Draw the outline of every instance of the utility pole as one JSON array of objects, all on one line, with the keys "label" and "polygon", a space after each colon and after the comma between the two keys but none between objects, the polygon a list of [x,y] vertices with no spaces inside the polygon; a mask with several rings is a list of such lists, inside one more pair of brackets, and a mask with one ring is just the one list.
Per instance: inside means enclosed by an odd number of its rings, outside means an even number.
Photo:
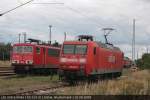
[{"label": "utility pole", "polygon": [[132,59],[135,65],[135,19],[133,19],[133,31],[132,44]]},{"label": "utility pole", "polygon": [[149,53],[149,49],[147,45],[146,47],[147,55]]},{"label": "utility pole", "polygon": [[139,57],[139,51],[137,49],[137,61]]},{"label": "utility pole", "polygon": [[26,32],[23,33],[24,37],[24,43],[26,43],[26,34],[27,36]]},{"label": "utility pole", "polygon": [[18,37],[19,35],[19,41],[18,41],[20,44],[20,39],[21,35],[19,32]]},{"label": "utility pole", "polygon": [[50,32],[49,33],[50,39],[49,43],[50,42],[51,45],[51,33],[52,35],[51,31],[52,25],[49,25]]},{"label": "utility pole", "polygon": [[5,52],[2,52],[3,56],[3,62],[5,59]]},{"label": "utility pole", "polygon": [[65,42],[67,37],[65,36],[67,36],[67,32],[64,32],[64,40]]}]

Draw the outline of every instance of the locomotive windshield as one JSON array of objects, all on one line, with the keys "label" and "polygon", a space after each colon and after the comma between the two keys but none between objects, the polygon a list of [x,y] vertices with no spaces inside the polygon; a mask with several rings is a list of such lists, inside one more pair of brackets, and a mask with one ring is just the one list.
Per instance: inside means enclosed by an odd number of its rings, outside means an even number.
[{"label": "locomotive windshield", "polygon": [[63,53],[66,54],[82,54],[82,55],[86,54],[87,50],[87,45],[64,45],[63,49]]},{"label": "locomotive windshield", "polygon": [[75,48],[75,54],[86,54],[87,48],[87,46],[85,45],[76,45]]},{"label": "locomotive windshield", "polygon": [[18,53],[30,53],[34,50],[32,50],[32,46],[17,46],[13,47],[13,52]]},{"label": "locomotive windshield", "polygon": [[26,53],[30,52],[28,53],[32,52],[32,46],[24,46],[24,52],[28,52]]}]

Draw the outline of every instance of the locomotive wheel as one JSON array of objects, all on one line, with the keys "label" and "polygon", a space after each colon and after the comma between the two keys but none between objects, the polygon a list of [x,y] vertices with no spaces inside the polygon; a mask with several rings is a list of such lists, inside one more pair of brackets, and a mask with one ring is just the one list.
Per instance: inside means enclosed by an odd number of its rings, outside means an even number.
[{"label": "locomotive wheel", "polygon": [[88,83],[93,83],[98,82],[99,79],[97,75],[92,75],[88,77]]},{"label": "locomotive wheel", "polygon": [[26,71],[24,70],[14,69],[14,72],[17,74],[26,74]]},{"label": "locomotive wheel", "polygon": [[113,73],[113,78],[117,78],[121,76],[123,74],[120,72],[116,72],[118,73]]},{"label": "locomotive wheel", "polygon": [[117,75],[117,77],[120,77],[122,74],[122,72],[118,72]]}]

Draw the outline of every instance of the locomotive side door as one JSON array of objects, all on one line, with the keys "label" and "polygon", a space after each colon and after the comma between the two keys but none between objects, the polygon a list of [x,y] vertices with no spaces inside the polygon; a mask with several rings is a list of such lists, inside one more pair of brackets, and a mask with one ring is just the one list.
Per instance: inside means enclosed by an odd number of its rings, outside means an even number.
[{"label": "locomotive side door", "polygon": [[99,58],[97,57],[99,57],[98,53],[100,53],[98,51],[98,47],[96,46],[94,46],[93,51],[94,63],[93,62],[95,69],[96,73],[98,70],[98,64],[99,66],[98,62],[99,64]]},{"label": "locomotive side door", "polygon": [[43,60],[43,65],[45,68],[46,64],[46,50],[47,49],[43,48],[43,58],[42,56]]}]

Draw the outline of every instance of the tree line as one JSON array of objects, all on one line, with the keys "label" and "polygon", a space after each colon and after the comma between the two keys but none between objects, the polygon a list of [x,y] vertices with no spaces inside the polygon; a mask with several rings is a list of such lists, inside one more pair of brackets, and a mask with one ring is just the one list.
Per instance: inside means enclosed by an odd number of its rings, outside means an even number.
[{"label": "tree line", "polygon": [[146,53],[141,56],[143,57],[137,60],[136,61],[137,66],[141,69],[150,69],[150,54],[148,53]]},{"label": "tree line", "polygon": [[10,60],[10,57],[12,49],[11,43],[5,43],[7,44],[3,43],[0,43],[0,60]]}]

